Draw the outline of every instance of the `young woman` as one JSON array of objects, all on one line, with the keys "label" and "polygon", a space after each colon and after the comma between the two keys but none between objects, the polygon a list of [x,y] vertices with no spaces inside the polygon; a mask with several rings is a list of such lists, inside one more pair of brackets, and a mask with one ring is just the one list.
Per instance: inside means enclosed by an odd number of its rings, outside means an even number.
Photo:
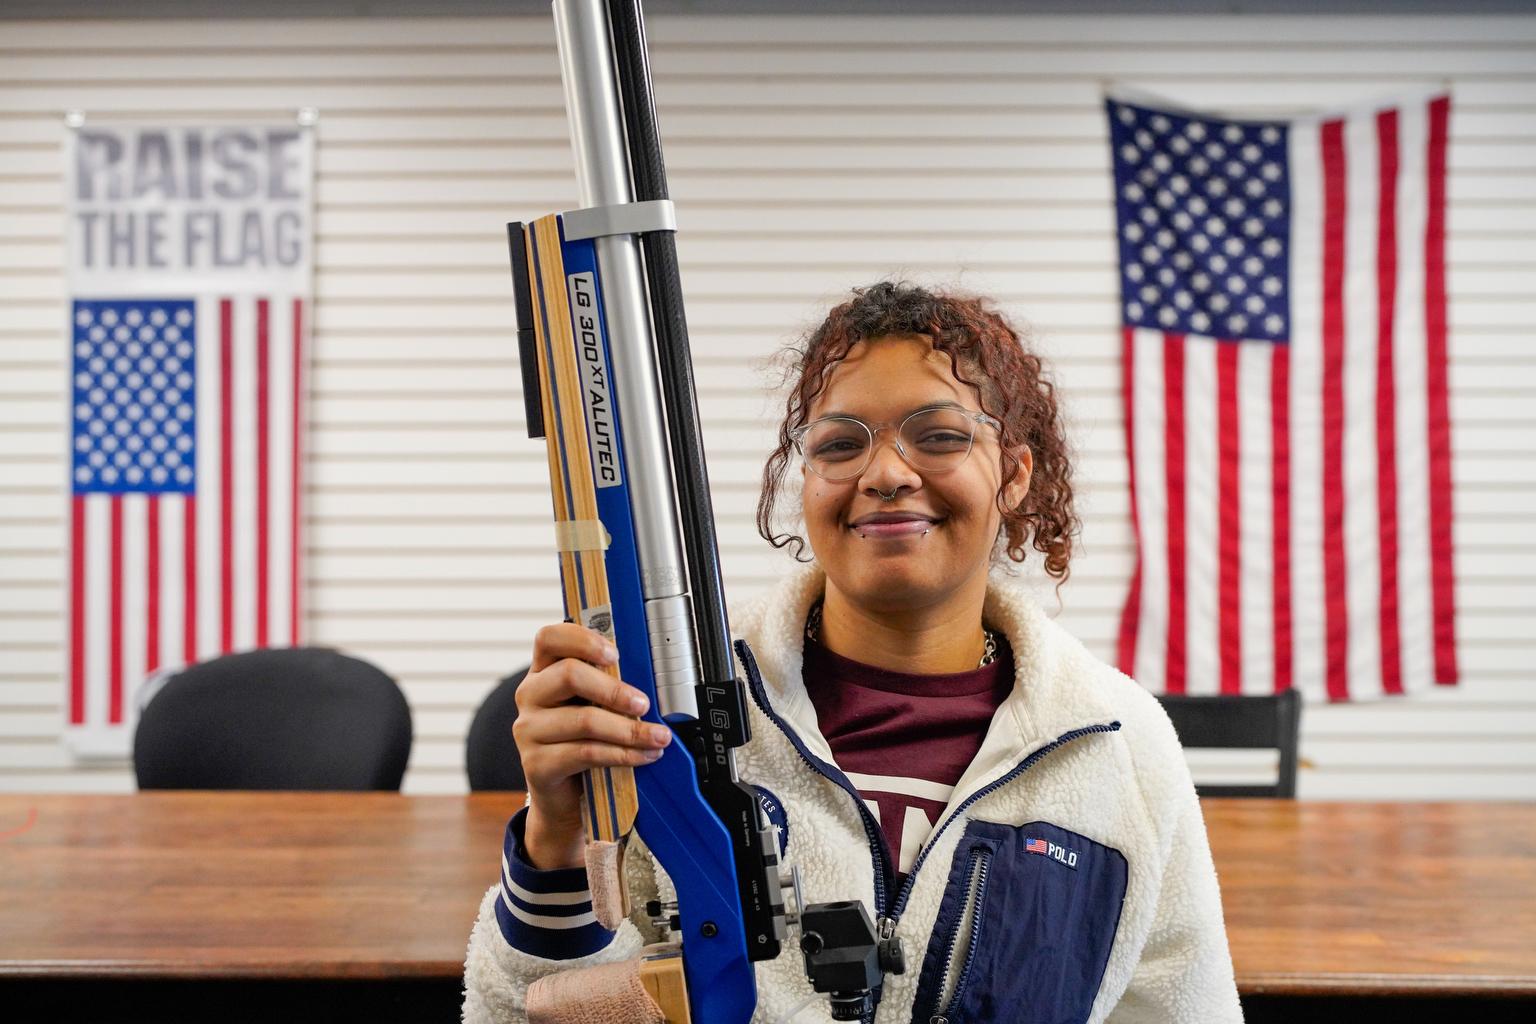
[{"label": "young woman", "polygon": [[[877,1022],[1225,1022],[1241,1020],[1215,874],[1199,806],[1176,735],[1156,699],[1055,624],[1009,570],[1031,543],[1058,584],[1067,578],[1075,533],[1071,465],[1053,386],[1014,329],[987,301],[886,282],[854,292],[794,352],[793,385],[758,507],[758,529],[774,546],[792,545],[803,566],[730,616],[754,702],[751,742],[739,752],[740,777],[759,788],[788,860],[800,866],[807,902],[863,898],[873,917],[891,920],[907,951],[907,973],[885,977]],[[666,731],[631,719],[645,698],[593,667],[615,657],[595,632],[563,623],[538,632],[515,731],[533,805],[508,825],[503,879],[487,893],[467,953],[465,1020],[522,1021],[525,986],[551,971],[631,958],[655,935],[640,917],[610,933],[592,918],[582,857],[578,773],[594,765],[645,764],[667,743]],[[758,967],[758,1022],[830,1020],[793,950]],[[774,528],[782,484],[797,454],[804,538]],[[627,869],[632,894],[671,889],[643,848],[631,847]]]}]

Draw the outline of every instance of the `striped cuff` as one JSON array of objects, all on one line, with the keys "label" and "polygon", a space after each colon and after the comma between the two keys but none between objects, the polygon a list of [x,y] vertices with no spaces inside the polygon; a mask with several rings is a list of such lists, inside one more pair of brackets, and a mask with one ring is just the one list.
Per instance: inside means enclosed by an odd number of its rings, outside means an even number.
[{"label": "striped cuff", "polygon": [[527,812],[524,808],[510,819],[504,840],[500,894],[495,913],[504,939],[513,948],[545,959],[564,960],[580,958],[600,950],[612,941],[614,934],[596,921],[585,868],[542,870],[530,865],[523,843]]}]

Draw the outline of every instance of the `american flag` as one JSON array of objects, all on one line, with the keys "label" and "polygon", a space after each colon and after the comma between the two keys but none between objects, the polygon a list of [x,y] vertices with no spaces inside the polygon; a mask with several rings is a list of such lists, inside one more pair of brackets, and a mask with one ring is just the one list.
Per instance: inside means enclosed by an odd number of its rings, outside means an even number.
[{"label": "american flag", "polygon": [[215,297],[76,300],[72,305],[71,460],[68,738],[80,753],[123,753],[134,718],[133,692],[148,674],[239,649],[297,643],[301,633],[300,501],[303,434],[298,397],[303,389],[305,306],[299,297]]},{"label": "american flag", "polygon": [[1046,840],[1039,838],[1030,838],[1026,837],[1026,852],[1042,854],[1048,853],[1048,846]]},{"label": "american flag", "polygon": [[1113,96],[1107,102],[1120,250],[1123,394],[1137,559],[1118,637],[1118,666],[1152,690],[1174,694],[1263,694],[1298,686],[1308,696],[1344,702],[1457,682],[1447,364],[1445,232],[1448,97],[1443,95],[1338,116],[1283,120],[1236,120]]}]

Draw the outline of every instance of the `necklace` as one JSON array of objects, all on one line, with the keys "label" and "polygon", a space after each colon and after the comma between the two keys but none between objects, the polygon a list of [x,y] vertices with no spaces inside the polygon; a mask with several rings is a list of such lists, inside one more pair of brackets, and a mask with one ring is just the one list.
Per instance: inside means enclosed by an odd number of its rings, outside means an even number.
[{"label": "necklace", "polygon": [[[808,640],[818,641],[822,612],[822,604],[819,600],[809,612],[806,624],[805,634]],[[984,667],[994,661],[996,657],[996,634],[994,630],[984,626],[985,642],[984,652],[977,667]]]}]

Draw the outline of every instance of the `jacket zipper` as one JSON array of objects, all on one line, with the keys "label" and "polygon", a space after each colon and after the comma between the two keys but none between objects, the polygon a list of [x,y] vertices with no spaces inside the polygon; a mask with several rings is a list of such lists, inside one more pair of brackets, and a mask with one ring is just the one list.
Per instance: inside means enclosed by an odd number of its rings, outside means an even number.
[{"label": "jacket zipper", "polygon": [[1090,734],[1116,732],[1122,727],[1119,721],[1073,729],[1032,752],[1006,774],[970,796],[950,814],[924,844],[898,896],[890,917],[899,920],[912,889],[917,873],[943,832],[970,806],[980,799],[1015,779],[1045,756],[1063,745]]},{"label": "jacket zipper", "polygon": [[1122,727],[1119,721],[1083,727],[1070,731],[1032,752],[1006,774],[970,796],[950,814],[925,843],[898,894],[894,906],[887,911],[885,874],[890,857],[883,835],[859,793],[839,770],[827,771],[809,753],[795,734],[777,713],[770,709],[755,656],[745,640],[736,640],[735,649],[747,668],[749,686],[754,702],[768,719],[784,734],[803,761],[814,771],[838,785],[851,796],[859,812],[869,844],[878,854],[874,860],[874,883],[878,917],[877,926],[879,937],[885,939],[892,936],[903,912],[919,870],[942,833],[972,804],[1014,779],[1058,747],[1086,735],[1118,731]]},{"label": "jacket zipper", "polygon": [[760,671],[754,654],[744,641],[736,641],[737,653],[748,667],[749,689],[757,706],[784,734],[799,755],[812,770],[838,785],[852,797],[872,849],[876,851],[874,859],[874,882],[878,920],[877,927],[881,939],[889,938],[894,932],[894,921],[887,921],[884,915],[886,889],[885,884],[886,867],[889,862],[889,853],[883,835],[863,799],[841,772],[829,773],[806,751],[798,738],[776,713],[769,708],[762,686]]},{"label": "jacket zipper", "polygon": [[[988,846],[978,844],[971,851],[967,864],[967,898],[961,914],[949,939],[943,970],[940,974],[941,988],[935,1001],[935,1010],[929,1019],[929,1024],[950,1024],[970,971],[976,953],[992,851]],[[951,976],[957,955],[963,948],[964,954],[957,971]]]}]

